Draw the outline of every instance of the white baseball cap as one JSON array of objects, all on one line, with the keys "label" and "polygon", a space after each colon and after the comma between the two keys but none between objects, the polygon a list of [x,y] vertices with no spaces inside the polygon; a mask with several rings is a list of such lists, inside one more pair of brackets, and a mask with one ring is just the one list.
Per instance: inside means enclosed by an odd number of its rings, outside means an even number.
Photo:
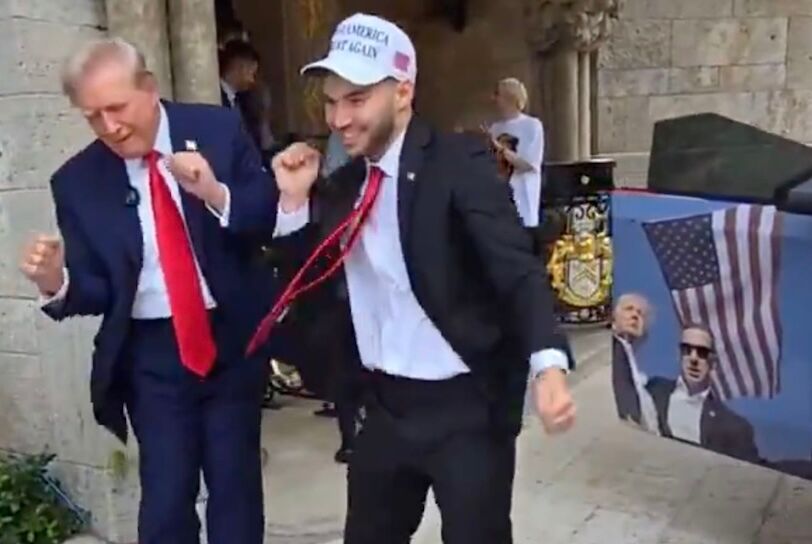
[{"label": "white baseball cap", "polygon": [[339,23],[331,39],[330,50],[325,58],[307,65],[301,71],[302,75],[319,70],[326,70],[333,73],[355,85],[364,86],[373,85],[391,77],[400,81],[416,82],[417,68],[416,52],[411,40],[405,32],[396,25],[379,17],[361,13],[357,13]]}]

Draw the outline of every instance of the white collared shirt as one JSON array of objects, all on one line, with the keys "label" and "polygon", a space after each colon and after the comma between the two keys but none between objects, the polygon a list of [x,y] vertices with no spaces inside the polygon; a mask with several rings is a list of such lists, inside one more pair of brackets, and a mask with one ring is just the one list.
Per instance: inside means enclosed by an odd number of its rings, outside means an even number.
[{"label": "white collared shirt", "polygon": [[682,377],[677,380],[676,386],[669,399],[669,411],[668,422],[672,435],[676,438],[699,444],[701,439],[701,419],[704,403],[709,393],[709,388],[704,391],[691,395]]},{"label": "white collared shirt", "polygon": [[[126,159],[125,164],[130,184],[137,190],[140,196],[137,210],[142,230],[143,246],[143,261],[133,306],[132,318],[143,319],[167,318],[172,316],[164,275],[160,263],[158,250],[155,219],[153,213],[148,166],[144,159]],[[161,105],[160,121],[154,149],[164,157],[170,156],[173,152],[168,120],[164,109]],[[175,203],[186,223],[178,183],[166,167],[163,160],[158,160],[158,167]],[[195,263],[205,302],[208,309],[215,307],[214,299],[200,269],[196,254]]]},{"label": "white collared shirt", "polygon": [[[136,319],[153,319],[168,318],[172,316],[164,274],[160,264],[157,241],[155,221],[152,206],[148,166],[144,159],[126,159],[125,165],[130,185],[139,193],[139,200],[137,211],[142,232],[143,248],[142,263],[131,315]],[[160,118],[155,147],[162,157],[167,157],[173,153],[168,117],[162,104],[160,107]],[[163,160],[158,160],[158,167],[185,224],[185,218],[178,183],[166,167]],[[207,310],[217,306],[201,271],[197,257],[193,252],[198,276]],[[41,297],[41,305],[47,305],[64,298],[67,293],[70,280],[69,270],[65,268],[64,273],[65,281],[58,293],[48,299]],[[226,186],[226,203],[222,216],[208,208],[220,218],[221,226],[226,227],[230,213],[230,195]]]},{"label": "white collared shirt", "polygon": [[[348,256],[345,269],[354,329],[362,364],[369,369],[376,369],[391,375],[424,380],[442,380],[471,371],[444,338],[419,304],[411,287],[401,244],[397,197],[398,191],[400,159],[405,133],[401,133],[376,165],[384,172],[381,189],[357,243]],[[307,205],[292,213],[286,213],[280,208],[278,214],[276,235],[281,236],[302,228],[309,221],[309,209]],[[532,355],[530,361],[534,374],[551,367],[567,368],[567,359],[564,353],[555,349],[546,349]]]},{"label": "white collared shirt", "polygon": [[231,108],[234,108],[236,105],[236,98],[237,92],[229,83],[224,80],[220,80],[220,85],[222,90],[226,96]]},{"label": "white collared shirt", "polygon": [[541,121],[523,113],[519,113],[516,117],[506,120],[498,121],[490,127],[491,137],[496,138],[502,134],[509,134],[519,139],[516,151],[517,155],[531,166],[531,170],[525,171],[514,170],[509,181],[512,191],[514,202],[522,221],[526,227],[536,227],[539,223],[539,211],[541,195],[541,169],[544,153],[544,130]]}]

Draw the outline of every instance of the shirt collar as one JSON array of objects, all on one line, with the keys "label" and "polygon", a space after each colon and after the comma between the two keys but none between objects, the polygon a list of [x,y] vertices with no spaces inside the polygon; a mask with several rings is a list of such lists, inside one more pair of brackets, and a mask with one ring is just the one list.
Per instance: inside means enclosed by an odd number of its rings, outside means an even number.
[{"label": "shirt collar", "polygon": [[[174,153],[172,144],[168,117],[163,104],[159,102],[159,123],[154,145],[154,150],[158,152],[162,157],[166,157]],[[141,165],[144,158],[137,159],[126,159],[124,163],[134,166]]]},{"label": "shirt collar", "polygon": [[224,80],[221,80],[220,83],[223,91],[226,95],[230,103],[234,105],[236,97],[236,92],[234,88],[230,84]]},{"label": "shirt collar", "polygon": [[504,123],[509,123],[521,119],[525,114],[521,111],[517,113],[501,120]]},{"label": "shirt collar", "polygon": [[692,395],[688,389],[687,385],[681,375],[677,380],[677,384],[676,388],[681,394],[690,399],[698,402],[706,399],[709,393],[710,389],[709,387],[702,391],[698,393]]},{"label": "shirt collar", "polygon": [[376,166],[382,170],[386,177],[393,178],[397,175],[399,167],[401,152],[405,138],[406,130],[404,129],[395,139],[379,161],[375,162],[367,160],[367,166]]}]

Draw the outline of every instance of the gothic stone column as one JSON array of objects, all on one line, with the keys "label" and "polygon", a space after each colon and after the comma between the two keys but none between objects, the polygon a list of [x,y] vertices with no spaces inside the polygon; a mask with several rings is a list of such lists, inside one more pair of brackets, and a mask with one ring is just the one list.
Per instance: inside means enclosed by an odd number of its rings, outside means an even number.
[{"label": "gothic stone column", "polygon": [[169,33],[171,40],[171,62],[175,100],[183,102],[192,102],[216,104],[220,103],[219,72],[217,53],[217,39],[214,0],[167,0],[169,11]]},{"label": "gothic stone column", "polygon": [[547,95],[543,100],[547,108],[552,109],[543,116],[548,120],[549,159],[555,161],[570,161],[589,158],[591,154],[591,143],[592,119],[591,110],[590,53],[599,47],[607,38],[618,15],[618,0],[524,0],[525,18],[529,44],[537,55],[541,65],[541,87]]},{"label": "gothic stone column", "polygon": [[588,51],[578,51],[578,117],[579,125],[578,132],[579,142],[578,146],[579,154],[579,158],[584,160],[592,157],[592,112],[591,53]]},{"label": "gothic stone column", "polygon": [[105,0],[109,35],[123,38],[137,45],[145,55],[147,66],[157,78],[161,94],[165,99],[173,97],[172,76],[169,49],[169,42],[167,22],[167,10],[165,0]]}]

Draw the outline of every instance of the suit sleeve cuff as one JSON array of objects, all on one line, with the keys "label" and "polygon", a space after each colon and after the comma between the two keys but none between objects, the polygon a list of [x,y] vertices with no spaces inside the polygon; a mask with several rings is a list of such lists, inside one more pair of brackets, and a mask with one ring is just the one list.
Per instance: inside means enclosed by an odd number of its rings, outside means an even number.
[{"label": "suit sleeve cuff", "polygon": [[567,373],[569,368],[567,355],[563,352],[557,349],[545,349],[533,354],[530,359],[532,377],[535,378],[544,371],[553,368],[558,368]]},{"label": "suit sleeve cuff", "polygon": [[222,228],[227,228],[229,225],[231,201],[230,189],[226,184],[222,184],[225,194],[225,203],[222,212],[218,212],[215,208],[207,204],[207,208],[217,217]]},{"label": "suit sleeve cuff", "polygon": [[275,231],[274,232],[274,237],[280,237],[288,235],[301,229],[309,222],[310,218],[309,201],[298,209],[292,212],[284,212],[281,206],[278,207]]},{"label": "suit sleeve cuff", "polygon": [[63,268],[64,282],[60,289],[54,295],[50,296],[40,295],[39,300],[40,307],[44,308],[53,304],[57,304],[63,301],[66,297],[69,285],[69,274],[67,268]]}]

